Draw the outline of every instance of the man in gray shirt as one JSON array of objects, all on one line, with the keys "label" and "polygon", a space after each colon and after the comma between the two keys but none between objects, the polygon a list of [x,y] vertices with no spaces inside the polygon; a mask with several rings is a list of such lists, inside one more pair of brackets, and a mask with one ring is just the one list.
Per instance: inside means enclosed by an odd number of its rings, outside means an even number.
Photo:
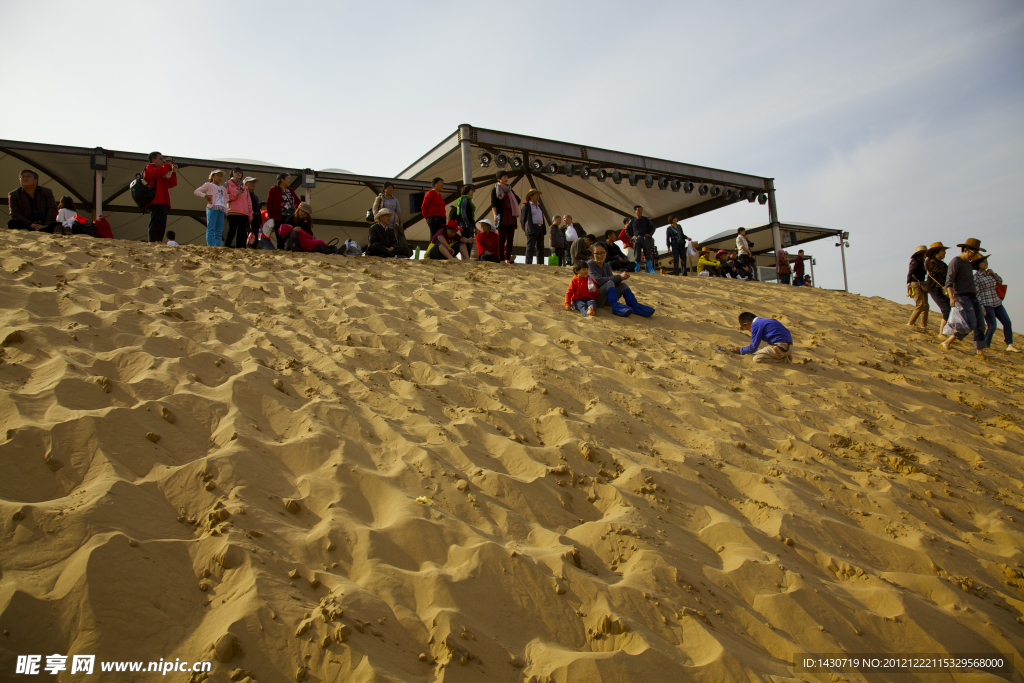
[{"label": "man in gray shirt", "polygon": [[[630,273],[617,274],[612,271],[610,265],[606,261],[609,245],[604,241],[593,244],[593,259],[588,262],[589,275],[599,289],[596,299],[597,307],[609,304],[614,314],[620,316],[625,317],[635,313],[644,317],[650,317],[655,312],[655,308],[638,303],[630,288],[624,282],[630,278]],[[619,302],[620,296],[625,304]]]},{"label": "man in gray shirt", "polygon": [[977,258],[980,251],[987,251],[980,247],[980,240],[970,238],[963,244],[958,245],[962,251],[949,265],[945,285],[950,301],[966,320],[969,329],[960,331],[948,337],[942,344],[943,348],[949,351],[954,340],[963,340],[969,331],[973,331],[976,353],[979,359],[984,359],[985,320],[983,308],[978,300],[972,262]]}]

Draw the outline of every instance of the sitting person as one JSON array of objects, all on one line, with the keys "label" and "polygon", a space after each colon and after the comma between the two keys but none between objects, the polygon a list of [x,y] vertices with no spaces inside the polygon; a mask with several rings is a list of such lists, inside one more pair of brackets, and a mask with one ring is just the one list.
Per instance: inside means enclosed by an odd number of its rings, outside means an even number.
[{"label": "sitting person", "polygon": [[[792,363],[792,336],[782,323],[774,319],[760,318],[749,312],[744,312],[739,315],[740,330],[751,332],[751,344],[743,348],[733,347],[729,349],[732,353],[746,355],[753,354],[754,363],[779,362],[785,362]],[[757,350],[763,340],[769,345],[763,349]]]},{"label": "sitting person", "polygon": [[476,241],[479,261],[484,261],[496,263],[500,262],[499,251],[499,237],[493,228],[493,223],[488,219],[482,219],[476,223],[477,232],[476,237]]},{"label": "sitting person", "polygon": [[698,276],[720,276],[719,272],[720,262],[711,258],[710,248],[704,246],[698,260]]},{"label": "sitting person", "polygon": [[[593,253],[593,259],[588,264],[590,277],[598,288],[596,303],[597,308],[609,303],[614,315],[625,317],[635,313],[644,317],[652,316],[656,309],[639,303],[625,282],[630,278],[630,273],[614,274],[606,260],[608,252],[608,244],[602,241],[594,244]],[[617,301],[621,297],[626,303],[622,304]]]},{"label": "sitting person", "polygon": [[58,208],[52,190],[38,185],[38,174],[30,169],[24,169],[20,175],[21,187],[8,194],[8,208],[11,218],[8,222],[8,229],[30,230],[52,234],[59,225],[57,221]]},{"label": "sitting person", "polygon": [[470,241],[461,234],[461,229],[456,220],[451,220],[432,236],[426,255],[429,260],[455,260],[458,254],[462,255],[462,260],[468,260],[468,250],[465,245]]},{"label": "sitting person", "polygon": [[96,237],[96,231],[95,226],[86,219],[78,214],[72,197],[68,196],[64,196],[60,201],[56,220],[58,224],[54,229],[53,235],[77,235],[86,234],[92,237]]},{"label": "sitting person", "polygon": [[369,228],[368,244],[366,252],[368,256],[407,258],[411,255],[408,249],[398,245],[398,233],[391,224],[395,214],[388,208],[380,208],[375,215],[376,222]]},{"label": "sitting person", "polygon": [[589,267],[587,262],[580,260],[573,263],[573,271],[574,275],[570,282],[565,299],[565,310],[576,309],[585,317],[591,317],[595,315],[596,299],[598,288],[589,275]]},{"label": "sitting person", "polygon": [[626,256],[616,243],[616,234],[614,230],[607,230],[605,233],[605,241],[609,247],[607,258],[609,264],[613,271],[635,272],[637,264],[628,260]]},{"label": "sitting person", "polygon": [[812,287],[811,275],[805,274],[803,278],[802,286],[811,287]]},{"label": "sitting person", "polygon": [[752,273],[750,267],[740,260],[738,253],[735,250],[730,252],[730,255],[735,267],[736,275],[739,279],[752,279]]},{"label": "sitting person", "polygon": [[591,249],[595,241],[594,235],[583,234],[577,240],[573,242],[570,251],[570,258],[573,263],[579,260],[588,261],[592,258]]},{"label": "sitting person", "polygon": [[[260,232],[257,244],[259,249],[268,250],[274,250],[275,248],[272,238],[275,234],[275,219],[271,218],[267,218],[263,223]],[[278,236],[279,240],[283,239]]]},{"label": "sitting person", "polygon": [[176,236],[175,231],[171,230],[166,232],[166,236],[167,240],[166,245],[169,246],[179,246],[179,244],[176,240]]},{"label": "sitting person", "polygon": [[727,278],[744,280],[748,279],[747,271],[743,265],[738,262],[735,252],[728,252],[726,255],[726,260],[722,263],[721,268],[722,275]]}]

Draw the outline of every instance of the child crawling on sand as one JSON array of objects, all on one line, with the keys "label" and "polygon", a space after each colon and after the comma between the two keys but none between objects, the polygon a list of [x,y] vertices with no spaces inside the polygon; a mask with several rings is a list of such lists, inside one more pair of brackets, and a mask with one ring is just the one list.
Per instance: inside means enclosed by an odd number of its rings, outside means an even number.
[{"label": "child crawling on sand", "polygon": [[[740,330],[751,332],[751,344],[743,348],[731,347],[730,352],[744,355],[753,354],[753,362],[757,363],[776,362],[783,362],[792,363],[792,336],[782,323],[774,319],[760,318],[749,312],[744,312],[739,315]],[[763,339],[768,345],[763,349],[757,350]]]},{"label": "child crawling on sand", "polygon": [[576,260],[573,265],[573,271],[574,275],[570,282],[565,299],[565,310],[576,309],[585,317],[595,316],[597,288],[589,276],[589,267],[587,262],[583,260]]}]

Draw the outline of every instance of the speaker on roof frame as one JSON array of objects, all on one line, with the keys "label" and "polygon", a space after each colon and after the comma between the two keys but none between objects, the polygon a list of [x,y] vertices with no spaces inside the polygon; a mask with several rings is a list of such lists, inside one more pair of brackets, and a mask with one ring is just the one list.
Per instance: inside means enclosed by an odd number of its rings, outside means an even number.
[{"label": "speaker on roof frame", "polygon": [[545,172],[551,175],[556,175],[558,172],[558,164],[555,162],[549,162],[545,168]]},{"label": "speaker on roof frame", "polygon": [[574,176],[575,168],[572,162],[566,162],[563,169],[566,176],[570,177]]},{"label": "speaker on roof frame", "polygon": [[580,177],[585,180],[589,179],[592,172],[589,166],[585,165],[580,169]]},{"label": "speaker on roof frame", "polygon": [[722,188],[716,185],[712,187],[710,193],[711,197],[719,197],[722,192]]},{"label": "speaker on roof frame", "polygon": [[520,156],[516,155],[511,158],[511,167],[515,170],[520,170],[523,166],[523,160]]},{"label": "speaker on roof frame", "polygon": [[639,176],[634,172],[629,172],[628,178],[630,186],[637,186],[639,180]]},{"label": "speaker on roof frame", "polygon": [[678,192],[682,185],[682,181],[678,179],[673,179],[670,184],[672,191]]},{"label": "speaker on roof frame", "polygon": [[533,171],[538,172],[543,168],[543,161],[538,158],[533,158],[530,163],[530,166]]},{"label": "speaker on roof frame", "polygon": [[481,167],[489,167],[492,161],[492,156],[486,152],[482,152],[479,156],[479,162]]},{"label": "speaker on roof frame", "polygon": [[747,190],[745,194],[746,198],[748,202],[752,203],[754,202],[756,198],[756,194],[755,192],[751,190]]},{"label": "speaker on roof frame", "polygon": [[650,174],[646,174],[644,178],[645,186],[648,188],[652,188],[654,184],[654,177]]},{"label": "speaker on roof frame", "polygon": [[767,195],[762,193],[763,194],[758,195],[757,200],[760,205],[763,205],[767,203],[768,199]]},{"label": "speaker on roof frame", "polygon": [[695,185],[692,181],[688,181],[683,184],[683,189],[685,193],[692,193],[695,187]]},{"label": "speaker on roof frame", "polygon": [[731,188],[727,188],[725,191],[725,199],[730,200],[732,200],[734,196],[734,190]]},{"label": "speaker on roof frame", "polygon": [[664,177],[660,177],[657,182],[658,182],[658,186],[661,191],[667,189],[669,183],[668,179]]},{"label": "speaker on roof frame", "polygon": [[699,195],[704,196],[709,194],[710,190],[709,186],[705,183],[703,183],[699,186],[698,191]]},{"label": "speaker on roof frame", "polygon": [[604,182],[608,176],[608,172],[604,169],[599,169],[595,174],[596,179],[600,182]]},{"label": "speaker on roof frame", "polygon": [[622,179],[622,175],[620,171],[614,170],[611,174],[612,179],[614,184],[621,184]]},{"label": "speaker on roof frame", "polygon": [[503,153],[499,153],[495,159],[495,162],[499,168],[504,168],[508,163],[508,157]]}]

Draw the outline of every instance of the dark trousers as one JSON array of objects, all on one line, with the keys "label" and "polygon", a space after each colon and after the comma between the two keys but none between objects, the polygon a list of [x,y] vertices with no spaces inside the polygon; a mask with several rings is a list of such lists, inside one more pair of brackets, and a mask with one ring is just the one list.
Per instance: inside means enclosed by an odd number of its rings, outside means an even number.
[{"label": "dark trousers", "polygon": [[618,260],[607,261],[611,269],[616,272],[636,272],[637,263],[626,260],[622,261]]},{"label": "dark trousers", "polygon": [[146,208],[150,213],[150,217],[148,233],[149,242],[163,242],[165,233],[169,206],[164,204],[153,204]]},{"label": "dark trousers", "polygon": [[378,242],[370,245],[366,251],[366,255],[381,257],[408,258],[410,255],[409,249],[396,246],[390,253],[383,244]]},{"label": "dark trousers", "polygon": [[781,284],[790,285],[791,274],[789,273],[778,273],[778,279]]},{"label": "dark trousers", "polygon": [[802,285],[803,281],[804,273],[794,273],[795,277],[794,280],[793,285],[798,286]]},{"label": "dark trousers", "polygon": [[738,261],[749,268],[751,273],[751,278],[755,280],[759,279],[755,262],[751,256],[745,253],[738,254]]},{"label": "dark trousers", "polygon": [[483,261],[496,263],[500,262],[499,257],[493,254],[488,255],[482,255],[478,257],[478,261]]},{"label": "dark trousers", "polygon": [[680,266],[680,261],[682,264],[682,271],[685,272],[686,266],[685,246],[679,245],[672,245],[673,269],[674,275],[679,276],[681,271]]},{"label": "dark trousers", "polygon": [[[984,310],[980,303],[975,296],[964,295],[966,296],[958,296],[957,299],[964,317],[973,334],[974,345],[976,349],[980,350],[985,348],[985,317]],[[957,335],[958,339],[963,339],[966,335]]]},{"label": "dark trousers", "polygon": [[499,255],[501,261],[506,261],[513,262],[513,245],[516,227],[515,225],[500,225],[498,230],[499,236]]},{"label": "dark trousers", "polygon": [[1010,346],[1013,342],[1012,324],[1004,306],[1000,305],[996,307],[985,306],[985,319],[987,327],[984,340],[985,348],[989,348],[996,332],[996,325],[997,321],[1002,324],[1004,337],[1004,342]]},{"label": "dark trousers", "polygon": [[228,230],[226,238],[223,245],[230,248],[244,248],[247,234],[249,227],[250,219],[244,215],[237,215],[233,214],[226,216],[228,226]]},{"label": "dark trousers", "polygon": [[948,321],[950,311],[951,307],[951,303],[946,293],[937,287],[930,287],[929,294],[941,313],[943,321]]},{"label": "dark trousers", "polygon": [[541,233],[527,233],[526,260],[526,264],[532,264],[535,256],[538,264],[543,265],[544,249],[543,243],[545,235],[542,231]]},{"label": "dark trousers", "polygon": [[[8,221],[8,229],[15,230],[25,230],[32,231],[30,224],[13,219]],[[56,222],[50,222],[38,231],[52,234],[55,228],[60,225]]]},{"label": "dark trousers", "polygon": [[446,219],[442,216],[431,216],[426,218],[431,238],[439,230],[445,227],[447,223]]},{"label": "dark trousers", "polygon": [[634,247],[638,252],[642,251],[647,261],[651,262],[653,266],[657,267],[657,256],[653,237],[649,235],[642,235],[635,238],[634,243]]}]

